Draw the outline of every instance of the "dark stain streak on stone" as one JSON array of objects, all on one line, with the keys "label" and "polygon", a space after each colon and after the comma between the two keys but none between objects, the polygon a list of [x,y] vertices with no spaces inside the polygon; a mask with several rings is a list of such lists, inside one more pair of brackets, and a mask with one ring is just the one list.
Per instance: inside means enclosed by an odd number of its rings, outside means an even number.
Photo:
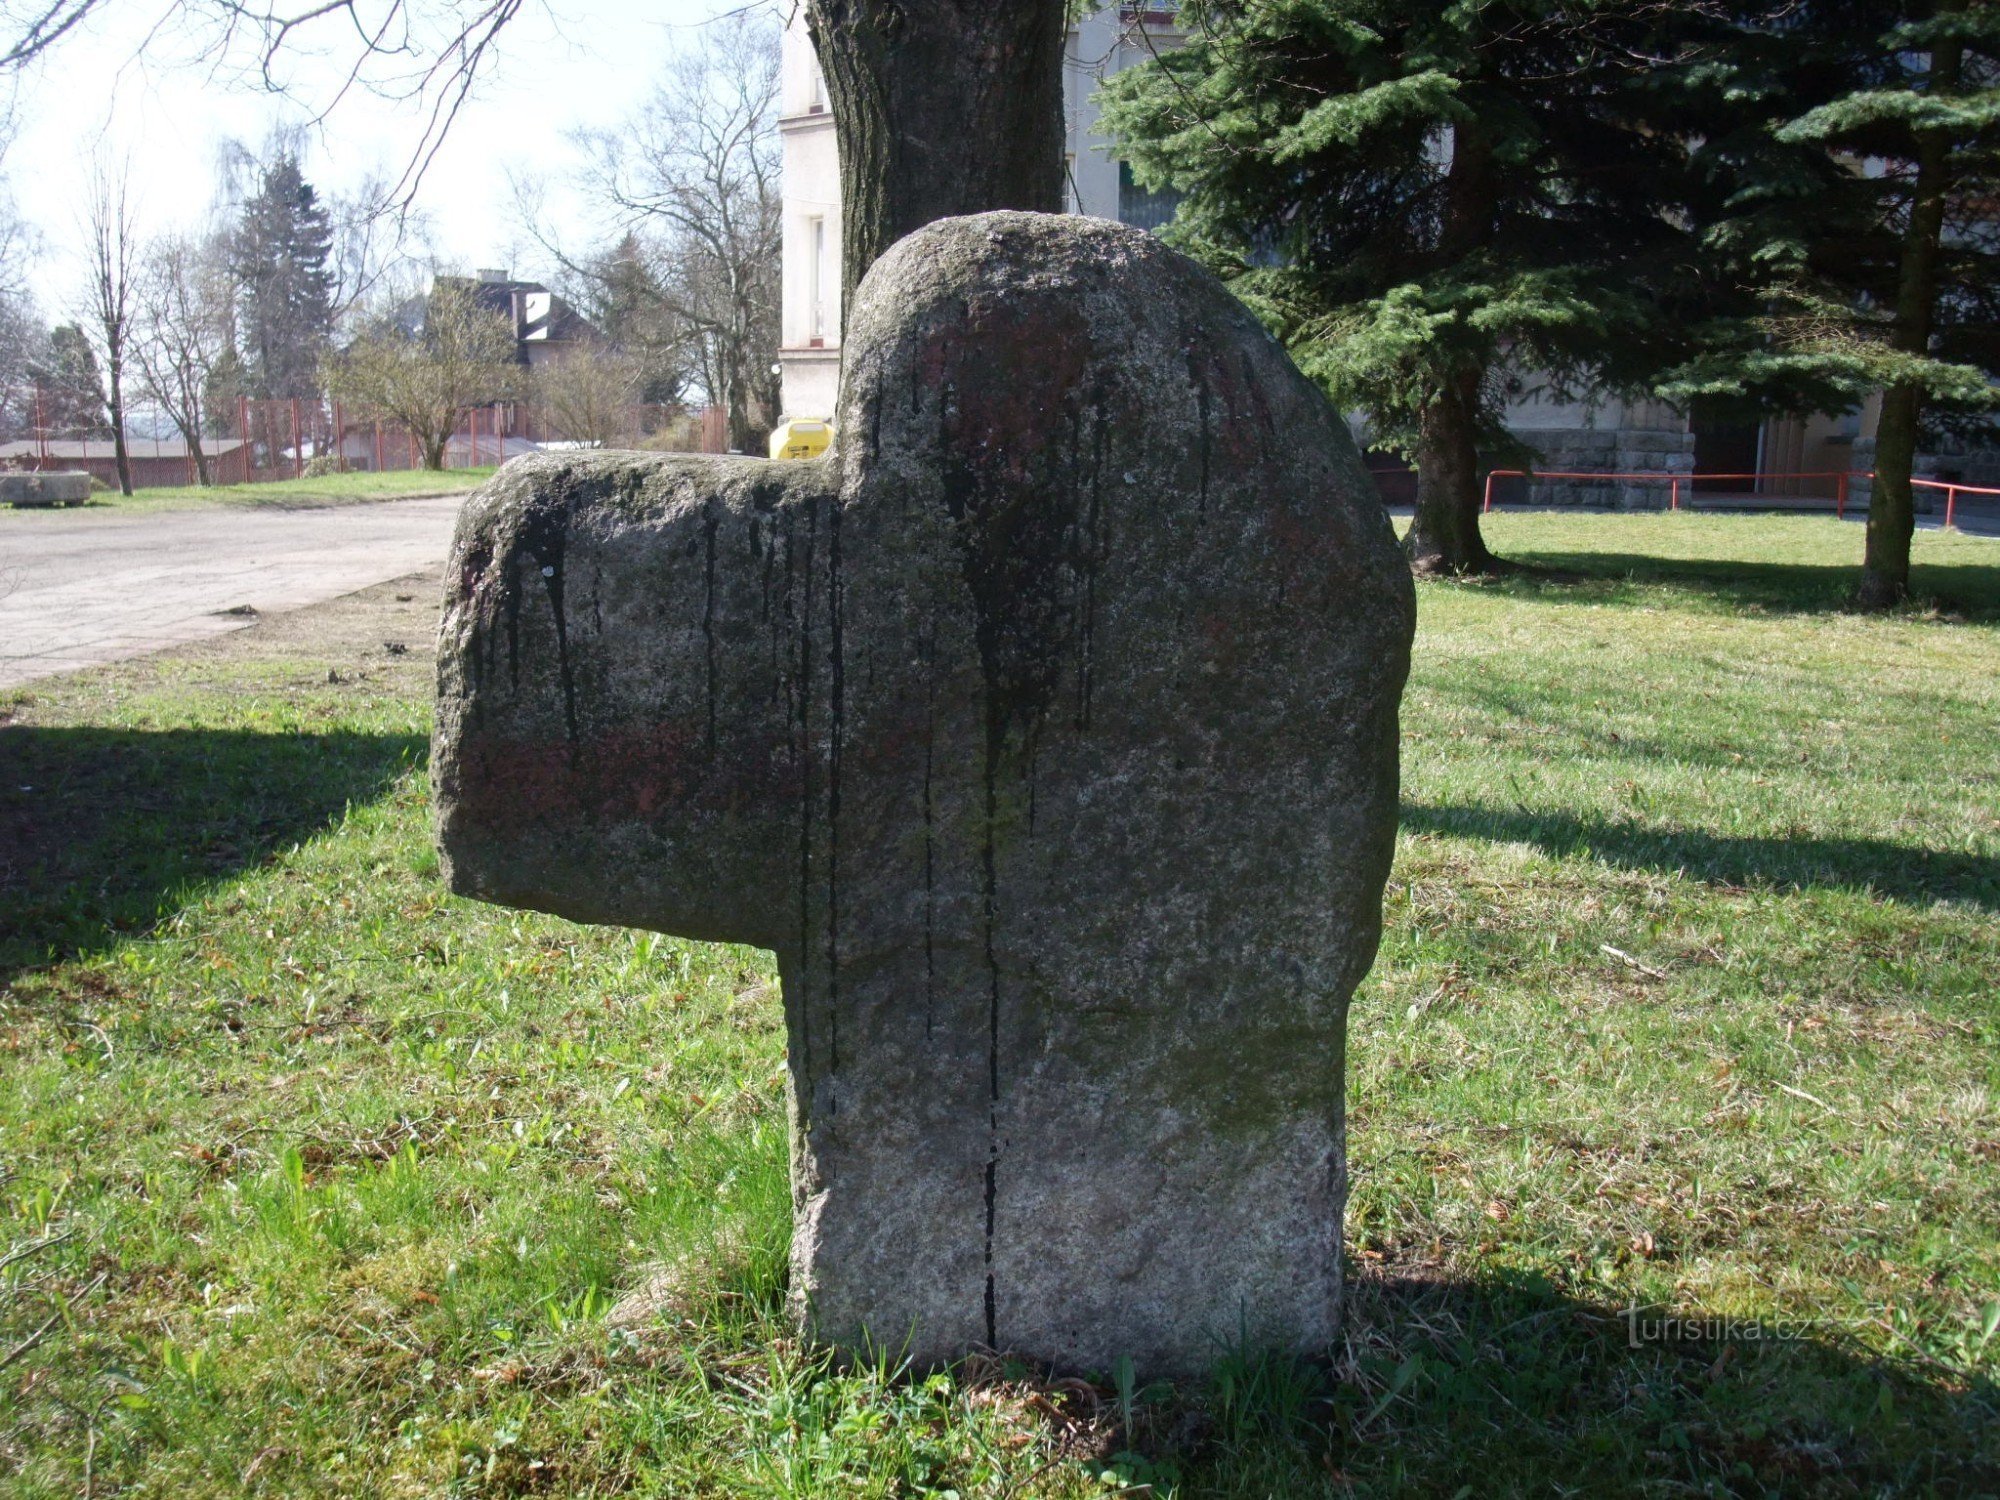
[{"label": "dark stain streak on stone", "polygon": [[1088,501],[1085,513],[1085,533],[1081,550],[1084,591],[1078,676],[1078,699],[1076,725],[1079,731],[1089,730],[1095,663],[1096,614],[1099,566],[1103,556],[1102,517],[1102,488],[1107,439],[1106,417],[1101,407],[1097,409],[1088,482]]},{"label": "dark stain streak on stone", "polygon": [[711,763],[715,759],[717,747],[718,673],[715,630],[716,588],[716,542],[720,520],[717,500],[711,499],[704,505],[703,528],[704,562],[704,599],[702,620],[707,711],[706,752]]},{"label": "dark stain streak on stone", "polygon": [[935,621],[918,638],[918,660],[925,684],[925,735],[921,802],[923,826],[924,944],[925,989],[924,1034],[927,1042],[933,1039],[936,993],[935,931],[936,915],[935,866],[936,835],[934,797],[934,772],[937,694],[935,651]]},{"label": "dark stain streak on stone", "polygon": [[828,513],[829,729],[827,823],[827,950],[830,1073],[837,1075],[840,1067],[839,1021],[840,1005],[840,831],[845,681],[843,641],[843,586],[841,544],[841,504],[836,496],[825,501]]},{"label": "dark stain streak on stone", "polygon": [[1200,370],[1197,358],[1191,349],[1189,357],[1189,369],[1197,400],[1198,520],[1205,523],[1208,511],[1212,456],[1211,411],[1212,397],[1208,382]]},{"label": "dark stain streak on stone", "polygon": [[[553,614],[557,642],[558,666],[573,770],[580,751],[575,684],[569,641],[566,607],[565,558],[573,497],[566,490],[547,497],[524,511],[521,521],[520,544],[538,570]],[[510,620],[510,665],[518,676],[518,596]]]}]

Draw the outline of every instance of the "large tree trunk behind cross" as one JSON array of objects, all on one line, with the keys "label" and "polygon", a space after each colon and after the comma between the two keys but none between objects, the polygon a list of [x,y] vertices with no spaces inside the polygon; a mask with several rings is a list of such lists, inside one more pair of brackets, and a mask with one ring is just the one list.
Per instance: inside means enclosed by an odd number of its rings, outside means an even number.
[{"label": "large tree trunk behind cross", "polygon": [[826,80],[838,138],[842,197],[843,305],[869,267],[895,240],[939,218],[1000,209],[1061,212],[1065,165],[1062,66],[1065,25],[1064,0],[810,0],[806,19]]}]

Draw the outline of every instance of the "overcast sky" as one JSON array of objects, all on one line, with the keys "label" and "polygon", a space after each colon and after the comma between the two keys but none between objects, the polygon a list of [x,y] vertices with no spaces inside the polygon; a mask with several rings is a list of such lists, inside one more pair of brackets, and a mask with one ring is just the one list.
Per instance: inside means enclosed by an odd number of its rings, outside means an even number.
[{"label": "overcast sky", "polygon": [[[16,135],[0,167],[23,214],[42,236],[31,283],[47,317],[63,317],[79,283],[76,233],[93,154],[129,161],[141,225],[149,231],[196,222],[214,195],[219,148],[230,137],[257,145],[276,124],[307,121],[328,103],[344,72],[344,23],[331,19],[287,60],[288,99],[261,92],[229,60],[202,56],[203,38],[173,24],[167,0],[109,0],[101,12],[20,82],[15,104]],[[535,262],[513,213],[507,170],[542,175],[554,189],[550,207],[561,211],[561,185],[575,161],[564,134],[575,127],[612,126],[640,100],[664,59],[690,42],[692,29],[732,6],[728,0],[530,0],[502,35],[499,57],[425,176],[415,206],[428,216],[438,253],[464,268],[502,266],[532,271]],[[355,189],[373,170],[399,175],[422,137],[423,113],[415,106],[350,91],[310,137],[305,174],[326,193]]]}]

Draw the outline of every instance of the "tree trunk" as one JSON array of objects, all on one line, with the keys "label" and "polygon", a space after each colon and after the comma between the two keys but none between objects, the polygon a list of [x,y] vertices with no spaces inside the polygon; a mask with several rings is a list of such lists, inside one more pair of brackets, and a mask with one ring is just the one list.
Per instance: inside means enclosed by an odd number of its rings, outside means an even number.
[{"label": "tree trunk", "polygon": [[807,22],[826,80],[838,140],[842,198],[843,305],[847,305],[867,268],[896,240],[939,218],[1000,209],[1060,212],[1064,203],[1065,137],[1062,91],[1065,0],[809,0]]},{"label": "tree trunk", "polygon": [[190,451],[196,471],[198,485],[203,488],[210,487],[212,482],[207,457],[199,438],[199,428],[196,432],[187,436]]},{"label": "tree trunk", "polygon": [[442,471],[445,467],[445,457],[450,435],[448,431],[432,436],[427,436],[422,439],[424,469],[431,471]]},{"label": "tree trunk", "polygon": [[134,492],[127,441],[122,376],[122,357],[114,347],[107,360],[109,397],[108,404],[112,427],[115,463],[121,494],[128,497]]},{"label": "tree trunk", "polygon": [[1493,571],[1499,565],[1483,541],[1480,529],[1481,492],[1477,445],[1480,372],[1469,372],[1450,379],[1421,411],[1415,457],[1418,473],[1416,512],[1403,546],[1414,571],[1423,574],[1461,574]]},{"label": "tree trunk", "polygon": [[[1855,597],[1856,606],[1870,610],[1888,609],[1908,595],[1914,508],[1911,480],[1926,393],[1916,384],[1900,383],[1886,390],[1877,427],[1876,474],[1871,487],[1863,569]],[[1920,357],[1928,352],[1938,293],[1938,268],[1950,174],[1950,139],[1939,130],[1919,134],[1916,175],[1900,264],[1892,347]],[[1944,40],[1932,52],[1928,93],[1955,93],[1962,68],[1963,44]]]},{"label": "tree trunk", "polygon": [[[1418,483],[1416,512],[1404,544],[1414,572],[1457,575],[1495,571],[1499,565],[1484,543],[1480,528],[1481,489],[1477,443],[1484,364],[1447,373],[1419,415],[1416,460]],[[1451,161],[1446,174],[1444,216],[1435,257],[1439,264],[1455,263],[1491,240],[1498,197],[1496,167],[1491,141],[1475,119],[1456,123],[1450,136]]]}]

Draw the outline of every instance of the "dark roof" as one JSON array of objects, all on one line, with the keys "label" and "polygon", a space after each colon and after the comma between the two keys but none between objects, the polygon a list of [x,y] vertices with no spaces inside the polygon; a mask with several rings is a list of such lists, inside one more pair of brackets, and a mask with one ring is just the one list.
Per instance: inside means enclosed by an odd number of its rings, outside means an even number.
[{"label": "dark roof", "polygon": [[520,344],[571,342],[595,338],[598,331],[561,297],[553,293],[545,284],[531,281],[440,276],[436,280],[437,287],[460,287],[469,291],[476,306],[511,319]]},{"label": "dark roof", "polygon": [[[0,459],[47,457],[66,460],[109,460],[115,457],[115,447],[111,438],[71,439],[50,438],[46,440],[28,439],[0,443]],[[134,460],[171,459],[186,460],[190,455],[185,442],[179,437],[156,439],[133,436],[127,440],[128,455]],[[202,442],[204,456],[217,457],[235,453],[242,445],[242,440],[233,438],[207,438]]]}]

